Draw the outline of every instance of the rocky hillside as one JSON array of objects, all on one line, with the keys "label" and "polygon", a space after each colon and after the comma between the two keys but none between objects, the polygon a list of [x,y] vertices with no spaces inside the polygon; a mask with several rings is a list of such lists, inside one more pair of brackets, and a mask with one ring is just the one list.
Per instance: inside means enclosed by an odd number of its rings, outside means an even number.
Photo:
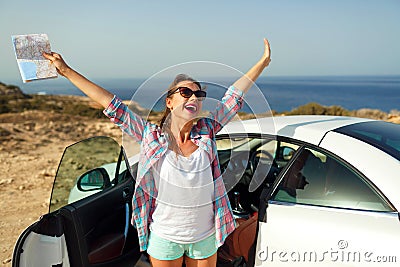
[{"label": "rocky hillside", "polygon": [[[15,114],[29,111],[37,112],[37,111],[73,116],[79,116],[91,118],[106,119],[102,113],[102,109],[98,104],[86,97],[67,95],[28,95],[23,93],[18,86],[8,85],[0,82],[0,114],[9,113]],[[130,103],[130,108],[139,114],[148,114],[148,111],[135,103]]]},{"label": "rocky hillside", "polygon": [[1,82],[0,83],[0,96],[11,96],[15,98],[25,98],[28,96],[24,94],[18,86],[11,85],[7,85]]},{"label": "rocky hillside", "polygon": [[374,119],[379,120],[383,120],[395,123],[400,123],[400,111],[395,109],[387,113],[377,109],[370,109],[366,108],[355,110],[348,110],[343,108],[339,106],[324,106],[317,103],[308,103],[308,104],[300,106],[288,112],[285,112],[279,115],[327,115],[348,116],[366,118]]}]

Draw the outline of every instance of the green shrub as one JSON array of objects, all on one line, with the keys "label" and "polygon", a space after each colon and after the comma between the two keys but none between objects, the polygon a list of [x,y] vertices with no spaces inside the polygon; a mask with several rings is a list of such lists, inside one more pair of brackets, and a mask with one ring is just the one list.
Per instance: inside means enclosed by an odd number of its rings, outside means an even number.
[{"label": "green shrub", "polygon": [[333,105],[335,106],[324,106],[314,102],[312,102],[298,107],[289,112],[284,112],[285,115],[331,115],[344,116],[348,116],[352,114],[352,112],[343,108],[339,106]]}]

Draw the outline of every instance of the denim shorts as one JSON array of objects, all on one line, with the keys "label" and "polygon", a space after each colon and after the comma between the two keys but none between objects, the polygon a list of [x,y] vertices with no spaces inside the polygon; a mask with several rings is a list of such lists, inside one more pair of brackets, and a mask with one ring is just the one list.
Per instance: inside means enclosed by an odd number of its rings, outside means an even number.
[{"label": "denim shorts", "polygon": [[179,258],[185,255],[193,259],[204,259],[209,257],[213,255],[217,252],[216,240],[215,233],[208,237],[200,241],[194,243],[184,244],[177,243],[160,237],[150,231],[147,253],[154,258],[160,260],[174,260]]}]

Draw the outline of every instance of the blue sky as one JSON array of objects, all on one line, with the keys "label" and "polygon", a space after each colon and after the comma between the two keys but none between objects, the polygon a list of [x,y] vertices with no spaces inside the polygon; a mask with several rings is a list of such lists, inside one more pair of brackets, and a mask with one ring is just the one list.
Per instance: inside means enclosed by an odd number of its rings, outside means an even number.
[{"label": "blue sky", "polygon": [[90,78],[146,78],[172,65],[195,60],[213,61],[226,64],[244,72],[248,70],[263,53],[263,36],[270,40],[272,52],[272,62],[269,68],[263,75],[279,76],[326,75],[400,75],[400,1],[343,0],[329,1],[195,1],[74,1],[46,1],[16,0],[18,1],[0,1],[0,81],[8,83],[20,80],[20,78],[11,43],[11,34],[48,33],[53,50],[60,52],[71,66]]}]

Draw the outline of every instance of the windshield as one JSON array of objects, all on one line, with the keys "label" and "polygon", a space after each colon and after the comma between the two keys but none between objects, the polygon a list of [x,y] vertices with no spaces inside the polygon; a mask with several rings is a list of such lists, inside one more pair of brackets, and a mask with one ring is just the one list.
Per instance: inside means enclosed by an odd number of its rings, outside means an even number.
[{"label": "windshield", "polygon": [[373,121],[369,122],[364,122],[356,124],[346,126],[336,129],[335,132],[341,133],[358,139],[378,148],[383,151],[399,160],[400,160],[400,125],[398,124],[390,123],[382,121]]},{"label": "windshield", "polygon": [[[74,144],[66,148],[60,162],[54,182],[50,203],[49,212],[52,212],[68,204],[91,195],[104,189],[106,184],[110,184],[112,179],[115,177],[115,172],[120,151],[120,146],[113,138],[99,136],[87,139]],[[81,187],[78,186],[78,182],[81,178]]]}]

